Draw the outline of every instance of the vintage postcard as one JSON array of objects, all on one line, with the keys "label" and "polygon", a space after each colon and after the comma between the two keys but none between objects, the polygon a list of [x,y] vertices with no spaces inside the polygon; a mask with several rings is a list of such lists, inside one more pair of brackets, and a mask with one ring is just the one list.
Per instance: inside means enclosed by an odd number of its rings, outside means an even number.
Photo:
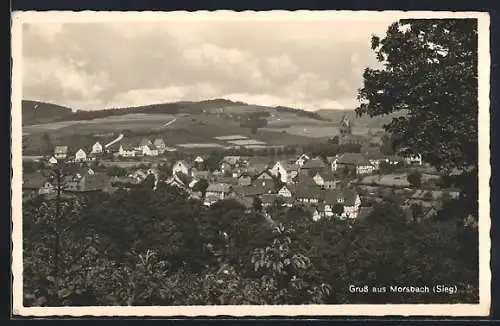
[{"label": "vintage postcard", "polygon": [[52,12],[14,12],[12,22],[12,103],[13,315],[29,316],[488,316],[490,306],[489,14],[477,12],[323,11],[215,12]]}]

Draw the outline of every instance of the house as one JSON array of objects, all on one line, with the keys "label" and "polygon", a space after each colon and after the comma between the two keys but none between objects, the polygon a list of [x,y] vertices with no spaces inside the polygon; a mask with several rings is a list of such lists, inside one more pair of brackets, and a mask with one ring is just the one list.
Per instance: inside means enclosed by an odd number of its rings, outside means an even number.
[{"label": "house", "polygon": [[142,154],[142,155],[147,156],[158,156],[159,154],[159,150],[153,145],[143,145],[145,146],[141,146]]},{"label": "house", "polygon": [[261,178],[257,178],[252,181],[252,185],[258,185],[265,188],[265,189],[269,189],[270,191],[274,191],[276,186],[274,179]]},{"label": "house", "polygon": [[295,160],[295,164],[300,167],[303,165],[304,165],[305,162],[310,159],[308,155],[304,154],[302,154]]},{"label": "house", "polygon": [[278,195],[276,194],[263,194],[259,197],[261,198],[262,206],[265,207],[269,207],[275,204],[278,198]]},{"label": "house", "polygon": [[157,149],[159,153],[163,153],[166,149],[166,145],[163,139],[161,138],[156,138],[153,142],[153,144],[152,145]]},{"label": "house", "polygon": [[299,185],[296,190],[295,195],[297,201],[308,204],[310,203],[312,204],[316,204],[320,203],[323,199],[323,190],[317,186],[301,185]]},{"label": "house", "polygon": [[318,185],[320,186],[324,186],[324,179],[320,172],[316,172],[316,173],[313,177],[314,182]]},{"label": "house", "polygon": [[359,195],[354,189],[346,188],[341,188],[337,189],[329,189],[325,191],[324,196],[324,212],[325,216],[331,216],[335,215],[335,205],[343,205],[343,213],[339,216],[342,218],[350,218],[352,219],[357,218],[361,204],[361,200]]},{"label": "house", "polygon": [[54,165],[58,163],[57,159],[53,156],[51,156],[49,160],[48,159],[48,163],[51,165]]},{"label": "house", "polygon": [[358,175],[374,173],[373,172],[375,168],[361,153],[344,153],[337,158],[333,163],[333,167],[334,171],[338,171],[345,168],[351,169],[355,171]]},{"label": "house", "polygon": [[250,173],[250,174],[255,175],[259,174],[264,171],[267,171],[272,163],[269,158],[265,157],[252,157],[245,161],[245,170]]},{"label": "house", "polygon": [[211,172],[206,170],[197,170],[193,172],[193,177],[199,180],[202,179],[209,181],[213,181],[214,179],[214,178]]},{"label": "house", "polygon": [[135,157],[136,155],[136,151],[131,144],[120,144],[118,152],[118,155],[122,157]]},{"label": "house", "polygon": [[404,158],[405,162],[410,165],[421,165],[423,164],[422,159],[422,155],[420,154],[411,154],[404,156]]},{"label": "house", "polygon": [[306,211],[310,214],[313,221],[316,222],[322,218],[321,209],[314,205],[307,205],[305,208]]},{"label": "house", "polygon": [[103,146],[98,142],[97,142],[92,145],[91,154],[99,154],[103,152]]},{"label": "house", "polygon": [[321,171],[327,168],[327,166],[323,160],[319,158],[312,158],[314,159],[310,159],[303,164],[300,168],[299,174],[306,174],[313,175],[317,172]]},{"label": "house", "polygon": [[109,177],[105,174],[101,173],[97,174],[96,173],[90,174],[84,174],[82,175],[78,173],[71,178],[65,185],[65,191],[70,192],[86,192],[105,191],[109,186]]},{"label": "house", "polygon": [[152,141],[150,139],[144,138],[140,141],[138,148],[137,146],[138,151],[139,150],[142,150],[142,147],[149,146],[153,145]]},{"label": "house", "polygon": [[346,135],[342,137],[339,138],[339,144],[342,145],[363,145],[367,142],[367,138],[364,136],[360,135],[356,135],[350,134],[351,135]]},{"label": "house", "polygon": [[254,179],[257,180],[274,180],[274,178],[272,174],[268,171],[266,170],[256,175]]},{"label": "house", "polygon": [[40,173],[31,173],[23,174],[22,180],[22,184],[23,196],[29,197],[35,195],[49,195],[55,193],[55,188],[51,182],[45,177]]},{"label": "house", "polygon": [[286,184],[285,186],[284,184],[278,192],[278,195],[285,198],[292,198],[295,192],[297,186],[293,185]]},{"label": "house", "polygon": [[83,149],[79,149],[75,154],[74,162],[82,162],[87,160],[87,156],[84,150]]},{"label": "house", "polygon": [[182,161],[177,161],[174,165],[172,169],[172,175],[175,175],[180,172],[186,175],[190,175],[191,166],[187,163],[185,161],[181,160]]},{"label": "house", "polygon": [[252,181],[252,180],[251,176],[247,173],[242,173],[237,179],[237,184],[241,186],[247,186],[251,185]]},{"label": "house", "polygon": [[295,161],[280,160],[271,165],[269,172],[275,177],[281,176],[280,177],[281,182],[286,183],[292,182],[293,179],[297,176],[300,166],[295,163]]},{"label": "house", "polygon": [[54,150],[54,157],[57,159],[66,159],[68,154],[68,146],[56,146]]},{"label": "house", "polygon": [[199,169],[204,169],[205,167],[205,159],[203,157],[199,156],[197,156],[193,161],[194,166],[198,168]]},{"label": "house", "polygon": [[318,173],[323,181],[323,185],[322,183],[323,188],[328,189],[332,189],[336,188],[339,182],[335,176],[335,174],[330,170],[321,172]]},{"label": "house", "polygon": [[232,185],[223,183],[212,183],[207,186],[205,197],[205,201],[204,204],[208,206],[209,206],[218,201],[221,200],[227,199],[232,191]]},{"label": "house", "polygon": [[202,157],[198,156],[194,159],[194,162],[200,164],[204,163],[204,159]]}]

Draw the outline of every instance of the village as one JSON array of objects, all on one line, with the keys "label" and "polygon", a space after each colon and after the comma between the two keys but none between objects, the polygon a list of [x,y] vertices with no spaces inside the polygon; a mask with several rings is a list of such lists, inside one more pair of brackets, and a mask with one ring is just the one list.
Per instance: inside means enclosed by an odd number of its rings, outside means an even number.
[{"label": "village", "polygon": [[[429,168],[422,160],[421,155],[383,155],[378,147],[373,145],[359,152],[344,152],[324,157],[303,153],[297,155],[259,156],[224,155],[220,160],[208,166],[207,161],[212,159],[209,154],[176,153],[175,157],[167,155],[173,151],[162,138],[151,139],[143,138],[137,145],[122,140],[114,142],[109,146],[96,142],[87,150],[80,148],[70,154],[67,144],[58,146],[41,161],[43,168],[25,173],[23,177],[23,188],[24,198],[30,198],[34,195],[54,196],[58,188],[53,177],[41,170],[50,171],[62,165],[71,167],[61,182],[64,193],[68,195],[101,191],[112,192],[119,188],[128,189],[140,186],[149,177],[154,183],[154,188],[159,183],[175,186],[187,192],[190,198],[198,199],[207,207],[221,200],[232,199],[244,205],[247,210],[258,209],[267,214],[275,207],[288,208],[299,205],[308,210],[315,221],[325,217],[334,217],[351,220],[361,219],[369,214],[374,204],[386,198],[398,198],[409,220],[424,219],[435,214],[444,200],[458,197],[459,193],[453,189],[441,189],[438,176],[428,172]],[[340,124],[340,143],[362,145],[367,138],[352,134],[349,119],[343,119]]]}]

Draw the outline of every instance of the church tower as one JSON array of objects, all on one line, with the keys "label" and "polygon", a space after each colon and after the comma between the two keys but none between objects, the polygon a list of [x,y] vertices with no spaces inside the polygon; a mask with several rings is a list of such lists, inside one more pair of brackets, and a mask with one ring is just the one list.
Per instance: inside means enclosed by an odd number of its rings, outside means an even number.
[{"label": "church tower", "polygon": [[348,117],[347,116],[343,116],[341,121],[340,124],[339,131],[340,129],[340,136],[343,137],[348,136],[352,134],[352,126],[350,121]]}]

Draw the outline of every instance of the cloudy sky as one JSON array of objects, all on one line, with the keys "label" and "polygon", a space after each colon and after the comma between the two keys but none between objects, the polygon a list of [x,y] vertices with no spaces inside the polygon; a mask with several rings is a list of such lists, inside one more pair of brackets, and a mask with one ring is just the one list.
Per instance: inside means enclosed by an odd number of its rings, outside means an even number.
[{"label": "cloudy sky", "polygon": [[396,20],[367,20],[267,21],[236,20],[206,21],[186,20],[143,22],[84,23],[56,23],[44,22],[25,24],[23,28],[23,98],[50,102],[84,110],[131,106],[183,100],[198,100],[214,98],[224,98],[262,105],[284,105],[310,110],[322,108],[355,108],[357,89],[362,86],[362,73],[365,67],[376,65],[375,55],[370,48],[371,34],[383,36],[389,24]]}]

